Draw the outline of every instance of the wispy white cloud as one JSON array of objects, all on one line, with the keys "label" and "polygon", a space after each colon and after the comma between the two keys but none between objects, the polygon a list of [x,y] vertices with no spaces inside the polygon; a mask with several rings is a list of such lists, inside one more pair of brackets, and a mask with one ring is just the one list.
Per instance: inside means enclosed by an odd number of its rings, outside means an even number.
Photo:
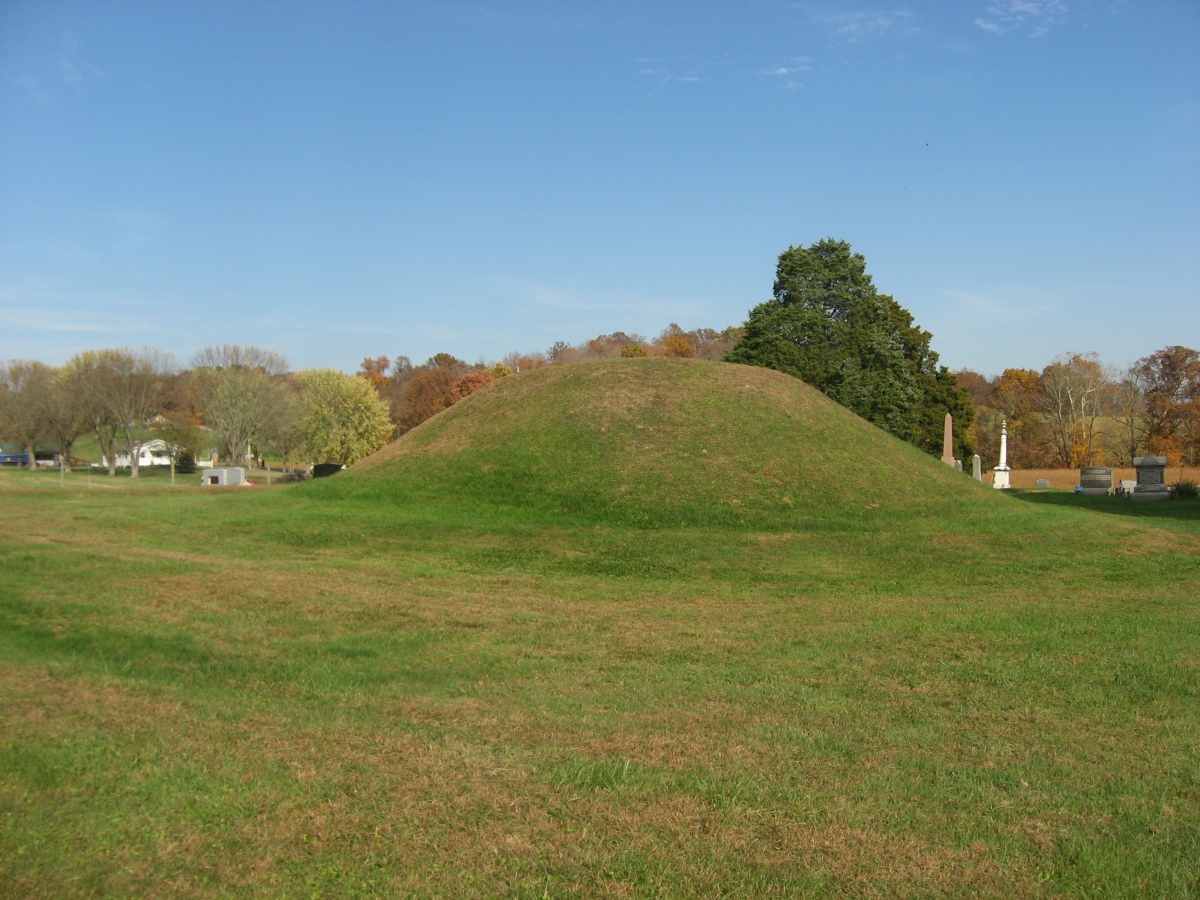
[{"label": "wispy white cloud", "polygon": [[7,341],[17,341],[38,334],[91,334],[105,336],[129,331],[129,322],[117,323],[123,317],[114,314],[127,311],[128,304],[111,296],[79,292],[64,280],[41,276],[26,275],[0,277],[0,322]]},{"label": "wispy white cloud", "polygon": [[809,11],[810,21],[830,31],[841,40],[854,44],[867,37],[899,32],[911,32],[916,30],[916,16],[910,11],[905,9],[885,10],[862,10],[828,9]]},{"label": "wispy white cloud", "polygon": [[113,331],[108,320],[115,314],[142,315],[159,305],[159,301],[136,297],[127,293],[103,290],[91,291],[81,290],[68,279],[45,275],[7,273],[0,276],[0,322],[8,323],[39,321],[44,317],[56,317],[64,321],[44,323],[46,328],[54,330],[80,330],[81,326],[89,330]]},{"label": "wispy white cloud", "polygon": [[[716,63],[703,61],[694,55],[678,57],[660,58],[639,57],[636,62],[640,65],[639,75],[654,79],[653,85],[643,98],[641,103],[650,100],[672,82],[679,84],[694,84],[704,80],[703,72],[712,67]],[[618,125],[631,115],[637,106],[635,103],[625,110],[612,125]]]},{"label": "wispy white cloud", "polygon": [[993,0],[987,8],[986,14],[976,19],[974,24],[986,32],[1000,36],[1017,33],[1038,37],[1048,34],[1052,28],[1064,20],[1068,12],[1067,4],[1061,0]]},{"label": "wispy white cloud", "polygon": [[127,332],[129,328],[116,326],[104,316],[77,310],[66,316],[62,315],[60,310],[44,307],[22,307],[0,303],[0,317],[10,329],[37,332],[111,334]]},{"label": "wispy white cloud", "polygon": [[82,91],[86,84],[102,76],[102,71],[84,58],[77,40],[69,33],[65,33],[61,39],[57,60],[57,71],[62,82],[77,93]]},{"label": "wispy white cloud", "polygon": [[796,57],[781,65],[775,65],[766,69],[762,70],[761,74],[784,79],[784,86],[791,91],[799,90],[804,87],[804,83],[792,77],[798,74],[811,71],[812,67],[812,60],[808,57]]},{"label": "wispy white cloud", "polygon": [[764,70],[764,74],[776,76],[786,76],[804,72],[810,71],[812,60],[808,57],[798,57],[788,61],[786,65],[777,65]]},{"label": "wispy white cloud", "polygon": [[103,71],[88,61],[82,53],[77,40],[71,34],[67,33],[62,36],[57,50],[46,54],[36,74],[25,72],[11,76],[7,79],[8,83],[18,88],[28,102],[38,105],[53,105],[62,97],[64,87],[72,94],[83,94],[89,83],[103,77]]}]

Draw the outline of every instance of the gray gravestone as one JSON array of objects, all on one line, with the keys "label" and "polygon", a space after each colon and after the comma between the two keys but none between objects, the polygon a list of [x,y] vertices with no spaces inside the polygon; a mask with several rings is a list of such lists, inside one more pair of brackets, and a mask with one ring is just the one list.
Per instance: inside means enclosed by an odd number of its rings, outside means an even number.
[{"label": "gray gravestone", "polygon": [[1103,466],[1090,466],[1080,468],[1080,483],[1083,494],[1090,494],[1107,495],[1113,488],[1113,471],[1111,467]]},{"label": "gray gravestone", "polygon": [[1043,478],[1038,478],[1035,483],[1035,488],[1040,489],[1050,489],[1050,480]]},{"label": "gray gravestone", "polygon": [[981,458],[978,454],[974,454],[972,462],[972,477],[978,481],[982,481],[982,473]]},{"label": "gray gravestone", "polygon": [[1132,500],[1164,500],[1170,498],[1170,491],[1165,482],[1166,457],[1154,456],[1135,457],[1134,464],[1137,475],[1137,482],[1132,494]]}]

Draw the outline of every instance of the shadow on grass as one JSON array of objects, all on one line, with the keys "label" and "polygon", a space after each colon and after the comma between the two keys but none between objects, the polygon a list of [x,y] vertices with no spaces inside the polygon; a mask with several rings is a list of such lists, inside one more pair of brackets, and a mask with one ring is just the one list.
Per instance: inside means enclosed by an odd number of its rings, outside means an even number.
[{"label": "shadow on grass", "polygon": [[1012,497],[1023,502],[1040,505],[1085,509],[1097,512],[1140,518],[1167,519],[1182,521],[1200,521],[1200,500],[1135,501],[1121,497],[1108,496],[1080,495],[1065,491],[1030,491],[1015,489],[1010,492]]}]

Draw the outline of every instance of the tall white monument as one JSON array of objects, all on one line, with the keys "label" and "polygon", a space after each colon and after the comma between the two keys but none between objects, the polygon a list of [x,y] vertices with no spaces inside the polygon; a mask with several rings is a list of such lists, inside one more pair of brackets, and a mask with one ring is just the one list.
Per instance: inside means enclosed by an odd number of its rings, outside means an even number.
[{"label": "tall white monument", "polygon": [[1010,468],[1007,464],[1007,425],[1006,420],[1002,420],[999,465],[994,470],[993,488],[998,489],[1007,489],[1011,487],[1009,479]]}]

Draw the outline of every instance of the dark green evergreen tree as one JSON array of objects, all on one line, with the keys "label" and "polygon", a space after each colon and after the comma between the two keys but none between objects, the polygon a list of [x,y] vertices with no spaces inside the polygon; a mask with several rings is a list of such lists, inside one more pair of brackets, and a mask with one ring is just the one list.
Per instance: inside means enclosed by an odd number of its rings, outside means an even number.
[{"label": "dark green evergreen tree", "polygon": [[800,378],[864,418],[900,438],[914,440],[920,394],[912,367],[905,358],[904,347],[888,301],[879,295],[865,269],[865,259],[845,242],[827,239],[808,247],[792,247],[780,255],[772,299],[751,310],[742,340],[725,357],[727,361],[778,369]]},{"label": "dark green evergreen tree", "polygon": [[965,459],[974,452],[969,430],[974,417],[969,394],[957,385],[954,375],[938,363],[938,355],[930,348],[931,334],[915,324],[912,315],[891,297],[878,293],[865,269],[865,259],[845,242],[827,239],[808,247],[791,247],[779,257],[773,298],[751,310],[742,339],[724,358],[728,361],[778,369],[800,378],[883,429],[940,457],[945,414],[948,410],[955,419],[955,454]]},{"label": "dark green evergreen tree", "polygon": [[915,431],[910,441],[927,452],[940,457],[943,450],[945,413],[950,412],[954,423],[954,456],[965,461],[976,452],[973,437],[974,410],[969,391],[958,385],[956,376],[945,367],[939,365],[939,356],[931,347],[932,334],[915,324],[912,314],[889,296],[881,294],[880,299],[887,305],[892,322],[901,342],[904,356],[913,374],[920,396],[915,412]]}]

